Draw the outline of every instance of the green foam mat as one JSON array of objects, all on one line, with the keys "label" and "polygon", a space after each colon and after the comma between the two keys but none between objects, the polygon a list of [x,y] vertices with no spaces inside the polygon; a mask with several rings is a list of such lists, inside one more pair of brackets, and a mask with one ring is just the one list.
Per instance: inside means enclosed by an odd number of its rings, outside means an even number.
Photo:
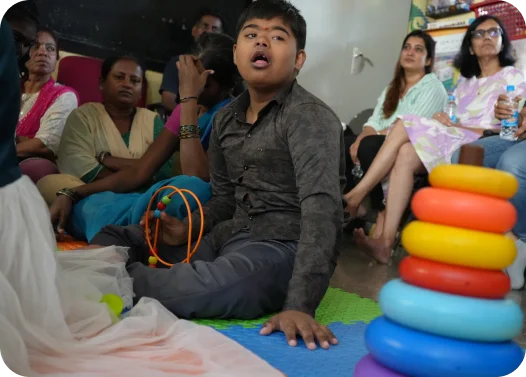
[{"label": "green foam mat", "polygon": [[[346,292],[342,290],[330,287],[326,293],[316,312],[316,320],[325,326],[334,323],[351,324],[359,322],[368,323],[382,314],[379,305],[372,300],[363,298],[357,295]],[[244,328],[258,328],[267,320],[272,316],[267,316],[253,320],[214,320],[204,319],[194,320],[194,322],[221,330],[225,330],[235,326],[240,326]]]}]

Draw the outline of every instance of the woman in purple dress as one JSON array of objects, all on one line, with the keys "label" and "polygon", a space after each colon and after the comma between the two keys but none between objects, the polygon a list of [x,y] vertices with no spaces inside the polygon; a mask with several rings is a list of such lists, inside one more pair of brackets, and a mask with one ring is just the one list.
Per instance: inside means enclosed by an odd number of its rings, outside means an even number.
[{"label": "woman in purple dress", "polygon": [[475,20],[468,29],[464,37],[461,50],[455,61],[455,67],[459,69],[462,76],[454,93],[458,105],[457,120],[455,124],[444,112],[436,113],[432,119],[410,115],[401,116],[391,127],[386,140],[363,179],[346,197],[348,204],[347,210],[355,216],[364,199],[374,186],[388,178],[386,201],[386,216],[381,236],[377,239],[369,239],[361,229],[355,232],[356,242],[364,247],[372,257],[381,263],[388,263],[391,257],[392,249],[403,214],[408,206],[414,183],[414,175],[429,172],[438,165],[451,162],[451,156],[460,146],[477,140],[485,130],[499,129],[501,123],[494,117],[494,106],[499,95],[505,91],[507,85],[514,85],[518,94],[523,95],[526,91],[526,86],[522,72],[513,66],[515,62],[512,52],[511,42],[501,20],[492,16],[483,16]]}]

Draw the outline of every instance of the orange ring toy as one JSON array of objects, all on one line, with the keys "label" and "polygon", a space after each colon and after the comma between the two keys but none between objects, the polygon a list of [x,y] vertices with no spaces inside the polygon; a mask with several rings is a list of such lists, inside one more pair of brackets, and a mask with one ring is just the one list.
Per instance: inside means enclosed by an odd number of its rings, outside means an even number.
[{"label": "orange ring toy", "polygon": [[[185,189],[179,189],[173,186],[165,186],[158,189],[151,198],[147,208],[151,212],[153,203],[159,193],[166,189],[173,189],[174,191],[166,196],[158,203],[157,207],[158,211],[163,211],[170,201],[172,196],[178,193],[183,200],[187,209],[188,217],[188,231],[187,258],[181,263],[190,263],[191,258],[197,251],[201,242],[204,230],[204,212],[199,199],[193,192]],[[158,261],[169,268],[175,265],[167,262],[160,258],[157,252],[157,244],[160,221],[160,217],[156,219],[154,241],[152,245],[150,234],[149,213],[145,217],[145,228],[146,240],[150,250],[149,266],[155,268]],[[183,193],[189,193],[197,202],[200,212],[200,231],[196,243],[192,249],[192,224],[191,207]],[[167,198],[168,203],[164,203]]]},{"label": "orange ring toy", "polygon": [[496,270],[484,270],[458,266],[435,262],[429,260],[413,257],[407,257],[400,263],[399,270],[401,277],[406,283],[430,290],[451,294],[478,298],[493,299],[502,299],[507,295],[511,288],[510,279],[504,272]]},{"label": "orange ring toy", "polygon": [[512,229],[517,219],[517,214],[516,210],[512,204],[506,200],[483,195],[438,188],[425,188],[418,191],[415,195],[412,201],[412,209],[415,215],[419,220],[432,223],[493,233],[505,233]]}]

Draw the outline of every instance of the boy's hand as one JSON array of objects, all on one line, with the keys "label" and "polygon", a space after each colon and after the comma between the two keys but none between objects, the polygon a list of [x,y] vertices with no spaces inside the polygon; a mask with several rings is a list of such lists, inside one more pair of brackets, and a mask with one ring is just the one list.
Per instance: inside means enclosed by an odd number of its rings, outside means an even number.
[{"label": "boy's hand", "polygon": [[[163,243],[172,246],[178,246],[188,242],[188,228],[183,222],[174,217],[169,216],[163,211],[160,218],[160,225],[159,236]],[[144,231],[154,233],[156,220],[154,216],[154,211],[151,211],[144,216],[149,215],[149,223],[150,229]],[[140,223],[141,227],[145,225],[145,218],[143,218]]]},{"label": "boy's hand", "polygon": [[297,311],[289,310],[280,313],[269,319],[263,326],[260,332],[261,335],[269,335],[274,332],[279,331],[285,333],[289,346],[297,346],[296,336],[299,334],[303,339],[310,350],[316,349],[316,341],[322,348],[327,349],[332,345],[336,345],[338,342],[331,330],[315,321],[310,315]]}]

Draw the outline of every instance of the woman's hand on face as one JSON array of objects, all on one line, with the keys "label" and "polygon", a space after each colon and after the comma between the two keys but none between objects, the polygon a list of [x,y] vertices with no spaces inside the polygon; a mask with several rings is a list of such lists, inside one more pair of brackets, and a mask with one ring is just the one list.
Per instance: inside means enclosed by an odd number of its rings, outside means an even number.
[{"label": "woman's hand on face", "polygon": [[443,112],[439,112],[441,113],[436,113],[433,117],[434,120],[436,120],[445,126],[450,127],[452,127],[457,126],[457,125],[453,123],[447,114]]},{"label": "woman's hand on face", "polygon": [[176,62],[179,73],[179,93],[181,98],[188,97],[198,97],[203,91],[207,81],[208,76],[214,74],[214,70],[205,70],[201,62],[197,57],[189,55],[181,55],[177,64]]},{"label": "woman's hand on face", "polygon": [[[510,119],[513,115],[513,108],[507,104],[509,100],[506,94],[501,94],[498,98],[498,99],[494,106],[495,108],[495,118],[499,120]],[[518,103],[522,100],[522,96],[518,96],[513,100]]]}]

